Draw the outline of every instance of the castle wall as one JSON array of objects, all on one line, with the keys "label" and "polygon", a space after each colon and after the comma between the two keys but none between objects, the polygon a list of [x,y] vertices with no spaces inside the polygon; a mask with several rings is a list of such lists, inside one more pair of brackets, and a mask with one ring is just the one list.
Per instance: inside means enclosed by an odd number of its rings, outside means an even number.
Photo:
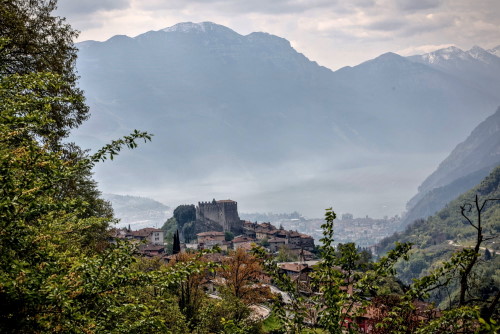
[{"label": "castle wall", "polygon": [[223,228],[224,231],[230,231],[235,229],[241,224],[239,216],[237,210],[237,202],[229,200],[223,201],[215,201],[210,202],[199,202],[196,211],[196,219],[200,221],[204,221],[208,220],[220,224]]}]

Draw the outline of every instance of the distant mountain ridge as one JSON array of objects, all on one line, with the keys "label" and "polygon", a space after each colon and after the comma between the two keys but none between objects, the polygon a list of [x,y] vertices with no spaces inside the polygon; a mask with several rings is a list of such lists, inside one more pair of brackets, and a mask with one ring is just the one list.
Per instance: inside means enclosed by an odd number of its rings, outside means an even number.
[{"label": "distant mountain ridge", "polygon": [[161,227],[167,219],[171,217],[172,213],[169,207],[155,200],[145,197],[126,195],[121,195],[105,193],[102,198],[110,202],[113,208],[115,218],[121,219],[116,226],[121,227],[127,227],[129,226],[134,230],[146,227]]},{"label": "distant mountain ridge", "polygon": [[474,46],[469,51],[465,51],[453,46],[419,56],[414,56],[408,57],[408,59],[428,65],[436,69],[447,72],[465,82],[469,82],[472,88],[476,86],[489,93],[493,96],[499,96],[498,86],[500,81],[498,74],[500,70],[500,59],[495,52],[500,49],[500,46],[494,49],[488,51],[478,46]]},{"label": "distant mountain ridge", "polygon": [[[127,192],[117,180],[128,179],[127,187],[149,187],[153,189],[187,189],[181,180],[190,180],[190,195],[174,193],[167,200],[178,198],[180,202],[192,202],[201,197],[233,197],[260,210],[300,211],[310,216],[313,210],[318,216],[331,200],[345,204],[341,211],[355,212],[348,199],[335,189],[348,187],[345,180],[361,179],[345,175],[346,166],[354,166],[352,174],[364,165],[377,175],[381,165],[391,164],[391,168],[402,171],[408,167],[407,156],[420,163],[416,168],[428,168],[428,162],[416,159],[417,155],[446,153],[481,121],[500,105],[500,96],[490,93],[500,89],[500,72],[493,66],[487,83],[461,74],[421,62],[389,53],[354,67],[347,67],[334,72],[317,64],[292,48],[288,40],[265,33],[257,32],[243,36],[226,27],[209,22],[199,23],[183,23],[157,31],[151,31],[134,37],[116,36],[104,42],[79,42],[78,72],[92,112],[92,118],[75,133],[75,140],[85,147],[95,148],[136,128],[155,133],[153,142],[132,153],[125,152],[111,165],[98,166],[97,176],[101,184],[108,184],[109,191]],[[244,180],[244,184],[213,192],[223,184],[232,184],[227,180]],[[383,197],[378,189],[376,199],[393,202],[394,195]],[[306,204],[299,194],[306,190],[310,194]],[[368,211],[372,217],[395,213]],[[269,195],[277,199],[273,203],[260,199]],[[375,203],[372,210],[379,210],[385,203]],[[294,195],[294,200],[283,198]],[[197,184],[206,185],[199,190]]]}]

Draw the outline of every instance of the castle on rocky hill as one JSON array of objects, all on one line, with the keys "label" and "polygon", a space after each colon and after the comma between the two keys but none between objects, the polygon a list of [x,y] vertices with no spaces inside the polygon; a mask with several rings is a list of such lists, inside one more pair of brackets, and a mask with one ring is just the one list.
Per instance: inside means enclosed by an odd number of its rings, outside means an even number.
[{"label": "castle on rocky hill", "polygon": [[237,207],[237,202],[230,200],[222,200],[216,201],[214,198],[212,202],[198,202],[198,206],[196,208],[196,221],[205,223],[206,224],[219,224],[224,232],[229,231],[234,232],[238,232],[242,230],[243,224],[239,217]]}]

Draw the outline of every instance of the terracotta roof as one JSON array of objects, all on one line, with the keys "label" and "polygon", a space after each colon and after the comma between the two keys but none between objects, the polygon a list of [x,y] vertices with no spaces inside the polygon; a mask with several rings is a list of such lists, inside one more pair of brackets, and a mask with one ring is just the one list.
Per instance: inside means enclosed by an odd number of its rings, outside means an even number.
[{"label": "terracotta roof", "polygon": [[124,228],[120,229],[114,228],[111,229],[107,231],[109,232],[107,232],[110,237],[117,238],[125,238],[125,237],[128,233],[128,231]]},{"label": "terracotta roof", "polygon": [[282,238],[271,238],[273,239],[269,239],[268,242],[271,243],[285,243],[286,241],[286,239]]},{"label": "terracotta roof", "polygon": [[287,270],[285,271],[290,271],[294,272],[299,273],[305,269],[308,268],[308,265],[304,263],[287,263],[280,265],[280,269]]},{"label": "terracotta roof", "polygon": [[150,235],[154,232],[163,232],[163,230],[154,228],[144,228],[136,231],[131,231],[131,232],[127,234],[130,235],[141,237],[146,237]]},{"label": "terracotta roof", "polygon": [[238,246],[238,248],[240,248],[244,250],[247,250],[248,251],[252,249],[254,244],[255,244],[255,242],[249,241],[241,243]]},{"label": "terracotta roof", "polygon": [[235,201],[231,200],[227,199],[229,200],[221,200],[215,201],[218,203],[236,203]]},{"label": "terracotta roof", "polygon": [[255,239],[241,236],[242,237],[238,237],[232,240],[233,243],[250,242],[249,241],[251,242],[255,242]]},{"label": "terracotta roof", "polygon": [[164,250],[165,247],[161,245],[153,245],[147,244],[149,245],[143,245],[139,246],[139,250],[142,251],[157,251]]},{"label": "terracotta roof", "polygon": [[266,233],[269,231],[266,229],[261,227],[257,227],[255,230],[256,233]]}]

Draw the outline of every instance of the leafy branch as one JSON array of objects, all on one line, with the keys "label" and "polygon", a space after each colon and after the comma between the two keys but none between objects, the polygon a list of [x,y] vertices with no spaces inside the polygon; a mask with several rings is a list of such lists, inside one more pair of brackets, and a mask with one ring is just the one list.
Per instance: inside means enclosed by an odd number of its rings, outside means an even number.
[{"label": "leafy branch", "polygon": [[134,130],[134,132],[122,138],[117,140],[113,140],[111,143],[106,145],[90,157],[92,162],[106,161],[108,157],[112,161],[124,146],[130,149],[134,149],[138,146],[137,141],[140,139],[144,140],[144,142],[151,141],[152,134],[151,134],[137,130]]}]

